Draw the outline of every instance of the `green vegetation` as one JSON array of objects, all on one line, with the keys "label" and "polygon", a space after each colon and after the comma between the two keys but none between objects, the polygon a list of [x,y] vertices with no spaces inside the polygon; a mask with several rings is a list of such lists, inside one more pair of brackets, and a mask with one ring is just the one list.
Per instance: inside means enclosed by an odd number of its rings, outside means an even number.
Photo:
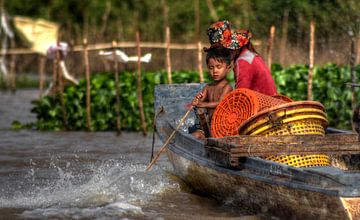
[{"label": "green vegetation", "polygon": [[[351,87],[344,84],[347,82],[351,82],[350,69],[348,66],[344,66],[340,67],[334,64],[328,64],[321,67],[316,66],[314,69],[313,84],[313,99],[322,103],[325,107],[331,127],[347,129],[351,129],[351,118],[352,114],[351,105]],[[295,100],[306,100],[307,98],[308,66],[304,65],[296,65],[283,69],[279,65],[274,65],[272,69],[272,73],[276,83],[279,93],[290,97]],[[356,74],[360,74],[360,66],[357,66],[356,70]]]},{"label": "green vegetation", "polygon": [[[349,67],[340,67],[333,64],[314,68],[313,88],[314,100],[319,101],[325,105],[331,127],[351,129],[351,91],[350,87],[346,87],[345,83],[350,81],[350,72]],[[91,81],[91,116],[92,118],[91,129],[95,131],[116,130],[115,97],[115,89],[114,74],[108,73],[101,73],[92,76]],[[278,65],[273,65],[272,72],[278,88],[278,92],[295,100],[306,100],[307,92],[307,83],[308,67],[303,65],[296,65],[284,69]],[[140,131],[141,127],[138,105],[138,100],[136,94],[136,78],[134,73],[130,72],[122,72],[120,75],[121,124],[123,129],[127,130]],[[86,130],[86,85],[85,80],[81,80],[78,86],[67,86],[64,94],[68,125],[68,129],[73,130]],[[38,121],[32,124],[24,126],[44,130],[60,130],[64,129],[61,106],[59,95],[52,97],[47,96],[40,100],[34,102],[34,107],[32,111],[37,114]],[[160,84],[167,83],[167,77],[165,72],[148,72],[142,74],[142,90],[146,121],[150,131],[154,115],[153,105],[154,101],[153,92],[155,85]],[[195,72],[182,72],[173,72],[173,82],[178,83],[199,82],[199,75]],[[360,72],[360,67],[359,65],[356,72]]]},{"label": "green vegetation", "polygon": [[[84,36],[88,36],[89,42],[107,42],[117,39],[121,41],[134,41],[135,33],[139,29],[143,41],[164,41],[164,29],[167,24],[171,28],[172,42],[195,42],[198,33],[204,41],[206,37],[206,28],[217,19],[228,19],[239,27],[245,28],[250,27],[254,33],[256,39],[266,39],[271,25],[276,26],[278,36],[282,35],[280,30],[286,26],[286,32],[290,43],[302,46],[307,44],[310,19],[314,19],[317,25],[317,43],[322,44],[333,43],[344,37],[352,37],[359,34],[360,6],[360,0],[324,0],[318,1],[308,0],[296,1],[284,0],[280,1],[258,0],[244,0],[198,1],[199,29],[196,25],[196,6],[193,0],[174,1],[166,0],[145,0],[141,1],[137,0],[86,0],[80,1],[76,0],[56,1],[32,0],[30,5],[28,0],[4,1],[4,7],[11,16],[26,16],[36,18],[41,18],[56,22],[61,26],[61,35],[62,40],[79,44]],[[284,20],[288,21],[287,25],[283,24]]]},{"label": "green vegetation", "polygon": [[[115,85],[114,74],[108,73],[99,73],[91,77],[91,129],[97,131],[116,130],[115,91]],[[141,130],[140,117],[136,92],[136,75],[131,72],[121,72],[120,78],[121,125],[123,129],[137,131]],[[86,84],[85,80],[81,80],[78,86],[69,86],[65,88],[64,95],[67,117],[68,129],[73,130],[86,130]],[[60,130],[64,129],[61,104],[59,94],[53,97],[47,96],[42,99],[32,102],[35,106],[31,111],[37,114],[38,121],[31,125],[26,125],[42,130]],[[153,95],[154,91],[154,85],[158,84],[167,83],[167,77],[166,72],[148,72],[142,74],[142,90],[144,105],[145,117],[147,121],[148,129],[151,129],[152,121],[154,114],[153,109],[154,99]],[[173,72],[173,83],[199,82],[199,78],[198,73],[194,72]]]}]

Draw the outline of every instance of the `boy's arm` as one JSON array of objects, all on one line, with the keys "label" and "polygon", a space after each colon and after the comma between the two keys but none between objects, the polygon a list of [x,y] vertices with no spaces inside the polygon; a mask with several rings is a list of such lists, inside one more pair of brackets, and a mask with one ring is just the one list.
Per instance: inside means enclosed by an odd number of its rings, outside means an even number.
[{"label": "boy's arm", "polygon": [[219,103],[224,97],[227,94],[233,90],[232,86],[229,83],[223,90],[223,91],[219,100],[217,101],[210,102],[206,102],[200,101],[197,106],[197,107],[210,108],[216,108]]},{"label": "boy's arm", "polygon": [[200,104],[198,103],[204,102],[206,99],[208,92],[208,85],[206,85],[201,92],[197,93],[192,102],[192,105],[199,107],[202,107],[198,105]]}]

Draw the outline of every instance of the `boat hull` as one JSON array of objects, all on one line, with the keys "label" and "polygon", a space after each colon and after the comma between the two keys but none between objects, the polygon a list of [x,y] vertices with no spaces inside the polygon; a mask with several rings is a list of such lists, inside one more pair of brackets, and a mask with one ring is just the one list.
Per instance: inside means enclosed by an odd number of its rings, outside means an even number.
[{"label": "boat hull", "polygon": [[220,155],[213,156],[203,141],[198,140],[190,135],[186,129],[193,123],[195,115],[191,114],[180,130],[176,131],[170,142],[167,140],[173,133],[179,121],[184,115],[187,106],[202,85],[197,84],[174,85],[161,85],[155,88],[155,95],[156,127],[157,133],[163,142],[168,142],[167,155],[174,168],[174,173],[195,190],[215,198],[224,203],[247,210],[251,213],[269,216],[275,216],[284,219],[360,219],[360,171],[348,172],[332,167],[320,167],[298,168],[254,157],[245,157],[239,158],[239,167],[228,166],[226,160]]},{"label": "boat hull", "polygon": [[246,206],[246,209],[252,212],[267,215],[273,215],[285,219],[360,219],[360,198],[347,198],[328,195],[321,193],[291,188],[285,186],[269,184],[240,176],[236,176],[200,165],[192,161],[181,156],[169,149],[167,152],[168,157],[173,166],[175,174],[196,190],[200,192],[206,193],[227,204],[240,207]]}]

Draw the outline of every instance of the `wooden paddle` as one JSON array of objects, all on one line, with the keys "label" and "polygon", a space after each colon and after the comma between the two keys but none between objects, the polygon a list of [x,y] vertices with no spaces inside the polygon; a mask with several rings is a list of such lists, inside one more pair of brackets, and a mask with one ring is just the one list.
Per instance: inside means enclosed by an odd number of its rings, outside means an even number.
[{"label": "wooden paddle", "polygon": [[178,125],[177,126],[165,142],[164,144],[156,155],[153,159],[148,165],[146,168],[146,171],[149,171],[156,162],[160,156],[162,152],[166,149],[167,145],[169,144],[171,140],[175,135],[175,134],[179,129],[184,122],[188,115],[189,115],[193,108],[193,106],[190,107],[190,108],[181,119]]}]

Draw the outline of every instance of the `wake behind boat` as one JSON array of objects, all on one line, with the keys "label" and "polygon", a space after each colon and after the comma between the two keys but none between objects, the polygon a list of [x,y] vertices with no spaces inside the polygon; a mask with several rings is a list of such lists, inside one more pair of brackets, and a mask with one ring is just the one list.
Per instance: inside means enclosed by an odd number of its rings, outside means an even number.
[{"label": "wake behind boat", "polygon": [[[197,139],[188,133],[188,127],[193,125],[196,115],[192,112],[168,146],[167,155],[174,168],[174,173],[197,191],[204,193],[228,204],[244,207],[256,213],[275,216],[285,219],[360,219],[360,171],[348,171],[331,166],[307,167],[298,168],[256,157],[239,157],[236,165],[230,163],[224,151],[213,151],[225,146],[221,145],[223,138],[210,138],[205,142]],[[179,121],[187,110],[187,105],[201,88],[203,84],[175,84],[171,85],[160,85],[155,88],[155,111],[163,110],[156,116],[156,123],[157,133],[162,141],[166,140],[175,129]],[[353,140],[357,138],[356,134],[337,130],[331,130],[341,137],[342,135]],[[353,152],[360,149],[358,142],[350,142]],[[324,138],[331,137],[330,128]],[[270,137],[280,140],[285,137]],[[333,143],[336,144],[336,138],[332,137]]]}]

